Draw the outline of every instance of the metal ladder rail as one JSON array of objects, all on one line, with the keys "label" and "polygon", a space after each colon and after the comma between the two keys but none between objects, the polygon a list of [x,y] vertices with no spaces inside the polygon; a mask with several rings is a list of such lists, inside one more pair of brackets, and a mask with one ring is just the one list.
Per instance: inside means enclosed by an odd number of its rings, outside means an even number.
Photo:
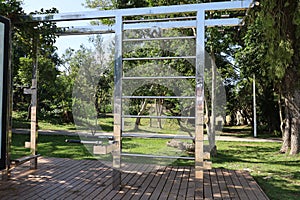
[{"label": "metal ladder rail", "polygon": [[[195,36],[184,36],[182,37],[163,37],[147,38],[143,38],[123,39],[123,43],[126,42],[138,42],[149,41],[176,40],[183,39],[181,40],[191,39],[195,39]],[[196,56],[175,56],[173,57],[148,57],[126,58],[122,58],[122,61],[127,61],[148,60],[162,60],[185,59],[196,59]],[[136,80],[159,79],[195,79],[197,76],[170,76],[148,77],[123,77],[122,75],[122,80]],[[130,99],[134,98],[139,99],[145,98],[156,99],[195,99],[195,96],[123,96],[122,94],[121,99]],[[145,118],[168,119],[195,119],[195,117],[187,116],[151,116],[125,115],[121,115],[123,121],[125,117],[126,118]],[[164,156],[144,154],[137,154],[123,153],[122,151],[121,156],[145,157],[152,158],[161,158],[178,159],[182,159],[195,160],[195,157],[191,157],[169,156]],[[123,129],[122,132],[122,137],[129,137],[152,138],[157,138],[161,139],[168,138],[174,138],[174,137],[165,135],[161,135],[156,134],[155,136],[147,136],[147,134],[142,135],[139,133],[134,134],[128,133],[123,134]],[[189,139],[194,140],[194,137],[181,135],[176,139]],[[209,159],[209,154],[206,154],[206,159]]]}]

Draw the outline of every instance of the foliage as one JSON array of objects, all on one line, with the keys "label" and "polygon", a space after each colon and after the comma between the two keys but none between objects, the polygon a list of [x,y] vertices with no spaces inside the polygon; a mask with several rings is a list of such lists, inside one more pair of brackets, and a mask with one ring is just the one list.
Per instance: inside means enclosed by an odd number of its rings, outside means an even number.
[{"label": "foliage", "polygon": [[[285,153],[290,146],[292,155],[299,152],[300,146],[298,141],[299,135],[299,123],[293,124],[295,121],[289,119],[298,119],[300,103],[297,101],[299,93],[299,62],[299,39],[298,41],[299,25],[299,1],[268,0],[260,3],[260,5],[250,10],[245,29],[241,32],[243,37],[240,50],[236,55],[237,62],[241,70],[241,80],[248,79],[254,74],[256,75],[259,106],[259,112],[262,116],[261,121],[268,126],[271,131],[279,131],[278,123],[281,123],[281,131],[285,139],[281,151]],[[270,116],[269,112],[278,114]]]},{"label": "foliage", "polygon": [[[55,51],[56,47],[54,46],[57,28],[55,24],[50,22],[28,23],[23,23],[25,19],[24,16],[25,14],[22,8],[22,2],[13,0],[9,1],[2,1],[0,5],[0,14],[9,17],[12,23],[12,47],[13,51],[12,58],[13,73],[14,105],[14,110],[27,110],[30,103],[30,96],[25,96],[22,89],[31,87],[32,71],[33,63],[38,56],[39,61],[38,66],[39,82],[38,97],[40,102],[39,106],[43,116],[47,115],[48,112],[52,106],[51,103],[56,93],[56,89],[55,80],[58,74],[56,67],[60,63],[58,56]],[[54,7],[53,9],[37,11],[34,13],[56,13],[57,11]],[[36,49],[38,49],[38,55],[36,50]]]}]

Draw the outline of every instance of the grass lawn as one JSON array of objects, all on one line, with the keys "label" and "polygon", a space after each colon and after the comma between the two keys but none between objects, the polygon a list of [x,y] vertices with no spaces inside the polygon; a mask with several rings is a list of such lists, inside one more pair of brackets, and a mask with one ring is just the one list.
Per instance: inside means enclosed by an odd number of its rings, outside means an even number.
[{"label": "grass lawn", "polygon": [[300,155],[296,156],[291,156],[284,154],[279,154],[278,152],[281,144],[279,143],[237,142],[217,142],[218,156],[212,159],[213,167],[218,168],[223,168],[237,170],[248,170],[266,193],[271,200],[296,200],[300,199]]},{"label": "grass lawn", "polygon": [[[238,170],[248,170],[271,199],[277,200],[287,199],[296,200],[300,199],[300,156],[293,156],[293,157],[283,154],[279,154],[280,143],[267,143],[233,142],[225,142],[217,141],[218,151],[218,156],[212,159],[214,168],[222,168]],[[78,137],[62,136],[52,136],[40,135],[38,145],[39,153],[47,157],[62,157],[76,159],[95,159],[85,147],[84,145],[65,143],[65,139],[78,139]],[[124,151],[132,153],[146,153],[150,154],[171,152],[175,150],[170,147],[164,147],[167,140],[147,139],[124,139],[123,142]],[[23,156],[29,153],[28,149],[23,148],[25,141],[29,139],[29,137],[25,135],[13,134],[13,140],[12,153],[14,158]],[[178,161],[171,164],[194,164],[190,161],[185,163],[187,161]]]}]

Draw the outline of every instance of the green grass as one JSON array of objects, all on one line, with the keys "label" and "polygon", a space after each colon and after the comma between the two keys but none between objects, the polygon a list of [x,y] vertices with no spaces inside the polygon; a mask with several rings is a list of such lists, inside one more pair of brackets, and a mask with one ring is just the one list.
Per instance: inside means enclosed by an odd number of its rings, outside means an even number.
[{"label": "green grass", "polygon": [[[232,136],[242,138],[253,137],[253,133],[252,126],[246,125],[243,125],[239,126],[224,126],[220,135],[223,136]],[[281,138],[281,135],[277,133],[279,132],[272,133],[262,130],[258,130],[257,138],[265,138],[263,139],[271,138]]]},{"label": "green grass", "polygon": [[280,143],[256,143],[226,142],[217,142],[218,153],[217,157],[213,158],[213,167],[218,168],[223,168],[237,170],[242,170],[247,169],[263,189],[271,200],[280,200],[285,199],[292,200],[296,200],[300,199],[300,155],[296,156],[291,156],[284,154],[279,154]]},{"label": "green grass", "polygon": [[[38,153],[42,155],[42,156],[51,157],[69,158],[76,159],[94,159],[94,157],[90,154],[89,150],[85,148],[85,146],[72,143],[66,143],[65,140],[68,139],[79,139],[78,137],[62,136],[55,135],[51,136],[45,135],[40,135],[38,139]],[[29,149],[24,148],[25,141],[29,141],[29,137],[28,135],[18,134],[13,134],[12,141],[12,157],[13,159],[28,155],[29,155],[30,151]]]},{"label": "green grass", "polygon": [[[74,124],[70,123],[62,123],[60,122],[56,119],[49,119],[47,120],[38,120],[38,128],[42,130],[76,130],[76,128]],[[28,115],[27,117],[28,113],[26,112],[16,112],[14,111],[12,115],[12,127],[15,128],[30,129],[30,119],[27,119]]]}]

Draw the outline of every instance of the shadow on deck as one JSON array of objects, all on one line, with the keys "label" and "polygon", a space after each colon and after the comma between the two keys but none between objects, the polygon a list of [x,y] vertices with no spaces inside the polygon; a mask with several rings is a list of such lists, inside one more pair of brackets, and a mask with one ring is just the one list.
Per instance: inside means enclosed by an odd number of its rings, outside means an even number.
[{"label": "shadow on deck", "polygon": [[[39,165],[37,170],[28,170],[28,165],[23,165],[14,170],[9,181],[0,181],[0,199],[48,199],[105,199],[109,200],[114,199],[118,200],[122,199],[126,200],[133,199],[173,199],[222,199],[263,200],[268,198],[254,180],[247,172],[235,171],[223,169],[214,169],[209,171],[205,171],[204,180],[204,185],[201,196],[195,197],[194,167],[177,167],[179,166],[156,167],[147,165],[135,164],[129,165],[125,172],[122,173],[122,189],[119,191],[112,190],[112,169],[108,167],[99,161],[91,160],[76,160],[57,158],[39,158]],[[149,172],[145,173],[140,173],[144,170]]]}]

